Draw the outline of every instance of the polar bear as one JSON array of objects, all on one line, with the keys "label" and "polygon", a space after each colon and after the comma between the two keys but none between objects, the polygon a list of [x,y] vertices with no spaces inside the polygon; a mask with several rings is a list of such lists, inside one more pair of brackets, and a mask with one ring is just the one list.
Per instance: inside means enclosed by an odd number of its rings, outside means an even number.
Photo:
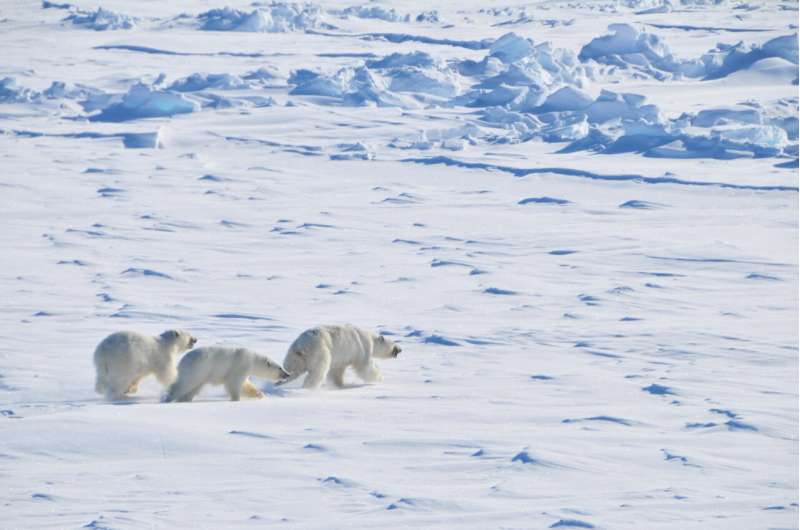
[{"label": "polar bear", "polygon": [[138,384],[146,376],[154,374],[161,384],[167,387],[176,379],[176,357],[193,346],[198,340],[186,332],[178,330],[169,330],[156,337],[148,336],[137,332],[123,331],[114,333],[105,338],[96,348],[94,354],[94,362],[96,369],[96,391],[111,399],[119,399],[138,390]]},{"label": "polar bear", "polygon": [[361,379],[368,383],[383,381],[382,375],[374,360],[396,358],[402,350],[393,341],[371,331],[348,325],[342,326],[321,326],[304,331],[290,346],[284,362],[284,369],[292,375],[284,383],[295,379],[307,372],[303,387],[312,389],[318,388],[326,377],[329,382],[339,388],[344,386],[344,374],[346,369],[352,366]]},{"label": "polar bear", "polygon": [[260,398],[264,395],[249,380],[247,376],[251,375],[274,381],[279,381],[290,376],[281,366],[267,357],[244,348],[204,347],[192,350],[183,357],[178,366],[178,378],[170,387],[163,401],[168,402],[180,401],[185,402],[191,401],[205,384],[224,384],[232,401],[239,401],[242,392],[248,397]]}]

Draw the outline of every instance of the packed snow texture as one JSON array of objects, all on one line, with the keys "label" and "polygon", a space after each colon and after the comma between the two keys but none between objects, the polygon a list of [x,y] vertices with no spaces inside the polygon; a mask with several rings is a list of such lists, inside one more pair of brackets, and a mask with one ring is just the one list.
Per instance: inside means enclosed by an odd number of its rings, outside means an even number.
[{"label": "packed snow texture", "polygon": [[[0,489],[0,526],[14,528],[290,527],[299,529],[362,528],[630,528],[665,529],[798,528],[798,83],[797,3],[702,0],[569,1],[540,3],[207,1],[82,3],[6,1],[0,17],[0,125],[3,318],[0,333],[0,455],[6,487]],[[242,346],[280,361],[297,334],[313,326],[346,323],[377,330],[403,347],[398,359],[378,361],[385,381],[368,386],[348,372],[344,389],[303,390],[299,381],[280,387],[253,377],[266,399],[229,402],[224,389],[210,386],[188,404],[161,404],[162,385],[148,378],[130,399],[111,403],[94,393],[93,349],[102,338],[124,328],[154,335],[172,328],[186,329],[204,345]]]}]

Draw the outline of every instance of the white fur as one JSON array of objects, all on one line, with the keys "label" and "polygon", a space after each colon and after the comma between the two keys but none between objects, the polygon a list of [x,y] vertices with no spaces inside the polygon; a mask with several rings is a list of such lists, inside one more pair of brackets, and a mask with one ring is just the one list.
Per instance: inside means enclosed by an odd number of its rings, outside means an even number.
[{"label": "white fur", "polygon": [[186,332],[177,330],[169,330],[156,337],[147,336],[136,332],[123,331],[111,334],[99,343],[94,353],[94,362],[96,370],[96,391],[111,399],[119,399],[138,390],[138,384],[143,378],[153,374],[165,387],[171,384],[177,375],[175,366],[177,356],[195,344],[196,339]]},{"label": "white fur", "polygon": [[304,331],[291,345],[284,361],[284,369],[291,374],[290,381],[308,372],[303,384],[304,388],[318,388],[326,378],[333,385],[340,388],[344,386],[344,374],[347,367],[352,367],[363,381],[370,383],[383,381],[383,376],[373,359],[380,358],[394,358],[401,352],[400,348],[392,341],[371,331],[348,325],[342,326],[321,326]]},{"label": "white fur", "polygon": [[276,363],[267,357],[243,348],[204,347],[192,350],[183,357],[178,366],[178,378],[170,388],[164,400],[168,402],[179,401],[191,401],[205,384],[223,384],[232,400],[239,401],[242,392],[249,397],[264,397],[262,393],[247,379],[251,375],[275,381],[283,379],[289,375]]}]

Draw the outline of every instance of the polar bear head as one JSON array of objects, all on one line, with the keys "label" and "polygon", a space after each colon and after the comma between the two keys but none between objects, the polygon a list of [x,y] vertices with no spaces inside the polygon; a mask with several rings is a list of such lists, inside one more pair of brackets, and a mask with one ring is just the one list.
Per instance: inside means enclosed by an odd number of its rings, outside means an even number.
[{"label": "polar bear head", "polygon": [[256,354],[254,357],[252,374],[258,377],[274,381],[281,381],[290,377],[290,374],[286,371],[277,363],[265,356]]},{"label": "polar bear head", "polygon": [[373,356],[377,358],[386,358],[384,359],[396,358],[402,350],[391,340],[381,335],[377,335],[374,340],[373,351]]},{"label": "polar bear head", "polygon": [[185,351],[193,347],[196,343],[197,339],[184,330],[165,330],[159,337],[161,344],[167,349],[173,352],[178,353]]}]

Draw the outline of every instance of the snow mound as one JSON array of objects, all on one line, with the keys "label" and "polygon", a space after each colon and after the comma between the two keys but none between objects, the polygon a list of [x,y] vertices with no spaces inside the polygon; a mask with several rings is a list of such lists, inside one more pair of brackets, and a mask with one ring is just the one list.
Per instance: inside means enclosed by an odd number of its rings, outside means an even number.
[{"label": "snow mound", "polygon": [[718,79],[739,71],[749,69],[763,60],[774,58],[782,59],[796,66],[793,70],[795,79],[797,78],[798,52],[798,33],[779,37],[770,40],[760,46],[747,44],[740,42],[733,46],[718,44],[716,49],[702,56],[705,67],[705,79]]},{"label": "snow mound", "polygon": [[111,11],[101,7],[94,11],[88,12],[79,10],[64,19],[65,22],[70,22],[74,25],[88,29],[92,29],[98,31],[126,29],[132,29],[135,25],[135,19],[129,16]]},{"label": "snow mound", "polygon": [[305,70],[297,71],[290,76],[289,82],[298,85],[288,93],[294,95],[326,96],[340,99],[340,103],[349,106],[364,106],[368,105],[405,107],[407,103],[388,92],[385,80],[382,77],[363,66],[358,67],[343,67],[331,76]]},{"label": "snow mound", "polygon": [[429,54],[421,52],[394,53],[380,59],[366,61],[363,66],[353,67],[345,67],[330,75],[326,75],[306,69],[295,70],[289,77],[289,83],[297,86],[289,94],[335,97],[340,99],[341,104],[359,106],[372,103],[382,106],[396,106],[406,108],[418,108],[421,102],[437,105],[448,105],[450,99],[459,95],[462,91],[462,81],[455,70],[445,64],[436,62]]},{"label": "snow mound", "polygon": [[368,68],[379,69],[404,67],[404,66],[425,68],[432,67],[435,63],[433,58],[427,53],[418,51],[407,53],[393,53],[380,59],[370,60],[365,63]]},{"label": "snow mound", "polygon": [[503,63],[510,64],[516,62],[533,54],[534,48],[533,42],[529,39],[521,37],[512,32],[501,36],[491,47],[489,51],[489,57],[498,57]]},{"label": "snow mound", "polygon": [[481,134],[480,128],[471,124],[447,129],[440,129],[421,131],[417,133],[395,138],[388,146],[399,149],[412,149],[427,150],[437,147],[451,151],[459,151],[464,149],[468,145],[474,145],[478,142],[474,139]]},{"label": "snow mound", "polygon": [[574,52],[565,49],[555,48],[548,42],[536,45],[530,40],[509,32],[497,40],[482,61],[463,61],[456,66],[461,75],[482,79],[474,85],[472,90],[453,103],[476,107],[509,106],[512,110],[529,111],[541,107],[551,93],[565,86],[582,87],[586,82],[590,73],[580,62]]},{"label": "snow mound", "polygon": [[404,67],[391,70],[387,75],[390,79],[389,90],[396,92],[420,93],[445,98],[455,97],[461,90],[459,81],[451,71],[447,70],[424,69],[412,67]]},{"label": "snow mound", "polygon": [[592,60],[598,63],[616,66],[623,68],[631,68],[661,80],[665,79],[671,74],[681,75],[689,77],[702,77],[705,71],[701,60],[682,60],[675,57],[664,40],[657,35],[641,31],[632,25],[620,23],[621,24],[611,24],[608,28],[611,34],[595,38],[583,47],[578,56],[580,60],[585,62]]},{"label": "snow mound", "polygon": [[654,123],[661,122],[657,105],[645,104],[645,96],[629,93],[621,94],[603,89],[597,99],[585,108],[588,121],[592,123],[604,123],[615,119],[644,121]]},{"label": "snow mound", "polygon": [[430,10],[419,13],[415,18],[415,21],[419,23],[437,23],[441,22],[440,13],[436,10]]},{"label": "snow mound", "polygon": [[47,89],[41,92],[18,85],[16,81],[13,77],[5,77],[0,80],[0,103],[40,103],[44,100],[67,99],[87,99],[103,93],[99,90],[79,84],[75,85],[59,81],[53,81]]},{"label": "snow mound", "polygon": [[269,83],[282,78],[282,76],[276,68],[269,66],[259,67],[257,70],[249,72],[242,76],[243,79],[250,81],[254,81],[264,83]]},{"label": "snow mound", "polygon": [[90,121],[109,122],[120,122],[133,120],[141,118],[166,117],[184,113],[190,113],[198,110],[198,104],[185,98],[183,95],[168,91],[158,90],[140,83],[133,86],[118,102],[114,102],[102,109],[100,113],[90,117]]},{"label": "snow mound", "polygon": [[696,127],[712,127],[718,125],[723,125],[727,123],[734,122],[752,124],[762,124],[762,113],[756,108],[741,106],[736,106],[732,107],[721,107],[701,110],[691,120],[691,124]]},{"label": "snow mound", "polygon": [[264,7],[258,7],[252,11],[248,12],[228,7],[213,9],[199,15],[198,19],[201,24],[200,29],[208,31],[229,31],[252,32],[279,33],[318,28],[321,24],[322,9],[314,4],[274,3]]},{"label": "snow mound", "polygon": [[364,19],[376,19],[391,22],[408,22],[410,19],[409,15],[401,15],[392,8],[388,9],[384,7],[376,5],[365,5],[363,6],[352,6],[341,10],[340,15],[345,17],[352,16]]},{"label": "snow mound", "polygon": [[80,84],[72,84],[59,81],[53,81],[50,86],[41,94],[48,99],[85,99],[102,93],[100,90]]},{"label": "snow mound", "polygon": [[0,80],[0,103],[29,103],[37,100],[40,98],[40,94],[33,90],[17,85],[16,80],[12,77],[5,77]]},{"label": "snow mound", "polygon": [[196,73],[187,77],[176,80],[167,89],[178,92],[192,92],[210,89],[227,90],[245,89],[251,86],[241,78],[237,76],[229,74],[204,74]]},{"label": "snow mound", "polygon": [[[682,77],[710,79],[725,77],[737,71],[748,69],[764,59],[778,58],[794,65],[798,65],[798,34],[782,36],[773,39],[760,46],[747,44],[740,42],[734,45],[718,44],[716,48],[698,58],[692,59],[681,59],[676,57],[662,38],[654,34],[642,31],[631,24],[611,24],[608,28],[611,33],[594,39],[581,48],[578,58],[584,62],[593,61],[597,63],[633,71],[662,81],[674,77]],[[793,69],[795,79],[797,77],[796,68]]]}]

